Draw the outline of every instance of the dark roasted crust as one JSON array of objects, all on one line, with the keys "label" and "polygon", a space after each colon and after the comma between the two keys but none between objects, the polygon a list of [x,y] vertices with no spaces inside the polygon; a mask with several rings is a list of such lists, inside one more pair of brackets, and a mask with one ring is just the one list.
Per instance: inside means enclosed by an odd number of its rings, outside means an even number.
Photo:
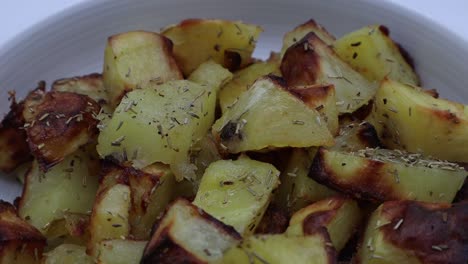
[{"label": "dark roasted crust", "polygon": [[[45,171],[64,159],[64,157],[90,141],[97,135],[98,131],[96,127],[98,121],[95,117],[100,109],[99,105],[93,100],[87,96],[66,92],[50,92],[37,99],[37,103],[32,106],[33,112],[25,120],[29,125],[26,130],[29,146],[32,153],[38,161],[41,169]],[[26,108],[23,113],[30,112]]]},{"label": "dark roasted crust", "polygon": [[[380,228],[384,235],[384,239],[396,246],[400,248],[411,252],[420,259],[421,263],[429,264],[456,263],[464,264],[468,262],[468,202],[453,205],[445,204],[433,204],[410,201],[391,201],[383,204],[381,215],[392,222]],[[402,224],[395,230],[394,226],[403,218]]]},{"label": "dark roasted crust", "polygon": [[319,29],[322,33],[326,34],[329,38],[335,40],[336,38],[330,33],[321,25],[318,23],[313,19],[309,19],[309,20],[302,24],[296,27],[293,31],[298,30],[299,30],[302,28],[311,28],[311,27]]},{"label": "dark roasted crust", "polygon": [[289,92],[298,98],[310,107],[315,108],[319,107],[319,105],[316,105],[316,102],[322,102],[328,97],[330,93],[334,93],[334,85],[330,84],[318,84],[302,87],[288,87]]},{"label": "dark roasted crust", "polygon": [[[51,86],[51,91],[68,92],[72,92],[89,96],[99,104],[102,106],[108,104],[107,94],[104,88],[102,74],[96,73],[91,73],[91,74],[69,78],[66,78],[55,80]],[[83,87],[84,86],[88,89],[79,89],[79,87]],[[89,90],[89,93],[85,92]]]},{"label": "dark roasted crust", "polygon": [[255,230],[255,234],[280,234],[285,232],[287,228],[289,223],[289,219],[288,212],[273,204],[270,204],[263,216],[259,224]]},{"label": "dark roasted crust", "polygon": [[332,243],[330,236],[326,228],[322,227],[317,229],[314,233],[314,235],[321,235],[323,238],[325,242],[325,249],[327,253],[328,260],[324,263],[331,264],[337,264],[338,262],[338,254],[335,248]]}]

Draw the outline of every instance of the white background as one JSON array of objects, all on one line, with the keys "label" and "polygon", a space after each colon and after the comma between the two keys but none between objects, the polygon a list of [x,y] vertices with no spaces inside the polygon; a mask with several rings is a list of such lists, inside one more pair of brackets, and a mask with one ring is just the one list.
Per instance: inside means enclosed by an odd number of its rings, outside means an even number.
[{"label": "white background", "polygon": [[[2,0],[0,11],[0,47],[17,34],[26,29],[30,26],[64,9],[87,0],[48,0],[44,1],[38,0]],[[468,10],[468,0],[447,0],[443,1],[437,0],[386,0],[408,8],[432,19],[461,36],[468,41],[468,16],[465,15]],[[386,1],[384,0],[373,0],[376,1]]]}]

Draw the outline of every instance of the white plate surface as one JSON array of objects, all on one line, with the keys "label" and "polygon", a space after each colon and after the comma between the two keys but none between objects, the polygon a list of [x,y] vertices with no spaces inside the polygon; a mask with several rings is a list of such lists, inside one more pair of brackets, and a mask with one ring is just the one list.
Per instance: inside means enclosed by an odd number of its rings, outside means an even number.
[{"label": "white plate surface", "polygon": [[[312,17],[337,36],[369,24],[384,24],[390,28],[392,37],[402,44],[415,59],[417,71],[421,76],[425,87],[438,89],[443,97],[462,102],[468,102],[468,90],[465,83],[468,69],[465,65],[468,60],[468,43],[427,19],[409,11],[383,1],[361,0],[329,0],[325,1],[311,0],[234,0],[227,1],[213,0],[159,0],[155,1],[133,0],[114,0],[112,1],[90,1],[71,8],[36,25],[15,38],[0,50],[0,113],[4,113],[8,110],[7,91],[12,89],[16,90],[20,98],[40,80],[45,80],[50,84],[53,80],[64,77],[101,71],[104,45],[108,36],[120,32],[139,29],[157,31],[164,26],[188,18],[221,18],[239,20],[262,25],[265,31],[257,45],[255,56],[265,58],[271,50],[279,50],[283,33]],[[0,177],[0,199],[12,201],[20,192],[21,188],[12,178]]]}]

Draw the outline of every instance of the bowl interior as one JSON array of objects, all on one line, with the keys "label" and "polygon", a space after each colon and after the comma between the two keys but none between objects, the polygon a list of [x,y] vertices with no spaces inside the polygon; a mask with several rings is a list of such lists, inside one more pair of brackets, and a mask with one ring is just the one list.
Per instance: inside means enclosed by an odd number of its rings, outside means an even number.
[{"label": "bowl interior", "polygon": [[[234,1],[202,0],[198,1],[188,0],[168,0],[148,1],[116,0],[112,1],[90,1],[74,7],[50,18],[22,33],[0,50],[0,113],[6,113],[8,109],[7,90],[16,90],[19,97],[23,97],[40,80],[45,80],[49,83],[60,78],[101,71],[104,47],[108,36],[120,32],[138,29],[156,31],[165,26],[187,18],[220,18],[238,20],[261,25],[265,29],[257,45],[255,57],[266,58],[271,50],[279,51],[283,34],[297,25],[311,18],[322,24],[332,33],[338,36],[369,24],[383,24],[390,28],[391,34],[415,59],[417,71],[421,77],[425,87],[438,89],[443,97],[462,102],[468,102],[468,90],[464,88],[464,77],[468,75],[468,67],[463,66],[468,59],[468,45],[460,38],[434,23],[411,12],[383,1],[357,0],[353,1],[337,0],[318,1],[302,0],[238,0]],[[21,188],[13,178],[0,177],[0,199],[12,201],[20,192]]]}]

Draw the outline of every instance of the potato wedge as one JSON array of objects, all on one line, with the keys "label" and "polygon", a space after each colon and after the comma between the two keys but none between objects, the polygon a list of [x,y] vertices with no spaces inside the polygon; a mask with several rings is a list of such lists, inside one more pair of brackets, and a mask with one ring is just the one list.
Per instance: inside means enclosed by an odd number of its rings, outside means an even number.
[{"label": "potato wedge", "polygon": [[394,151],[382,149],[366,149],[355,152],[345,152],[329,150],[320,147],[310,170],[309,176],[326,185],[358,198],[377,202],[404,199],[432,202],[452,202],[457,192],[461,187],[468,173],[456,164],[434,160],[423,159],[420,154],[411,154],[396,150]]},{"label": "potato wedge", "polygon": [[386,78],[413,85],[419,85],[420,81],[412,65],[412,61],[406,57],[402,53],[401,47],[390,38],[390,32],[385,26],[379,25],[371,25],[347,34],[339,39],[333,44],[333,48],[340,58],[351,65],[355,70],[359,72],[370,81],[380,81]]},{"label": "potato wedge", "polygon": [[99,171],[98,162],[82,149],[74,153],[45,173],[41,172],[36,161],[31,168],[27,175],[18,208],[19,215],[45,234],[49,225],[55,220],[62,219],[65,213],[81,213],[85,214],[91,210],[94,202],[98,185],[98,173]]},{"label": "potato wedge", "polygon": [[352,122],[341,125],[339,135],[335,139],[335,145],[329,148],[330,150],[352,152],[368,148],[377,148],[382,147],[382,145],[377,134],[377,132],[373,125],[368,122],[364,121],[359,123]]},{"label": "potato wedge", "polygon": [[362,218],[362,214],[356,202],[352,199],[338,196],[334,196],[309,205],[295,213],[291,219],[286,234],[292,236],[296,235],[301,236],[311,235],[325,227],[335,248],[338,252],[341,251],[348,241],[357,230]]},{"label": "potato wedge", "polygon": [[271,74],[279,75],[279,63],[275,61],[271,62],[257,62],[250,65],[243,69],[236,72],[232,80],[221,88],[219,95],[219,103],[223,114],[226,112],[228,108],[231,108],[234,103],[236,103],[242,93],[248,90],[248,89],[255,81],[257,79],[266,75]]},{"label": "potato wedge", "polygon": [[333,84],[335,88],[337,103],[337,107],[340,114],[347,113],[352,113],[362,106],[367,105],[375,94],[377,87],[377,83],[370,82],[352,68],[347,63],[342,61],[333,50],[314,33],[310,32],[302,39],[288,49],[284,55],[280,67],[282,75],[290,86],[295,86],[319,84]]},{"label": "potato wedge", "polygon": [[103,78],[104,86],[108,94],[110,106],[114,108],[119,104],[123,96],[128,92],[142,86],[148,82],[163,83],[172,80],[181,80],[183,77],[174,59],[172,51],[173,46],[170,40],[163,36],[156,33],[143,31],[133,31],[115,35],[108,38],[107,45],[105,49],[104,60]]},{"label": "potato wedge", "polygon": [[333,138],[317,110],[309,108],[299,99],[287,91],[282,80],[278,77],[270,75],[259,79],[253,84],[249,90],[241,95],[238,102],[218,119],[212,128],[214,136],[222,147],[231,153],[237,153],[245,151],[261,150],[271,147],[304,147],[326,145],[333,145]]},{"label": "potato wedge", "polygon": [[90,238],[87,244],[87,253],[93,257],[97,257],[99,253],[99,243],[104,240],[126,238],[130,233],[130,229],[129,216],[131,204],[130,191],[130,187],[123,184],[115,184],[113,186],[100,191],[97,195],[90,220],[89,228],[90,232]]},{"label": "potato wedge", "polygon": [[357,255],[356,263],[382,264],[399,263],[417,264],[428,263],[468,263],[467,244],[468,203],[454,204],[436,204],[411,201],[391,201],[383,204],[372,214],[362,241],[362,245]]},{"label": "potato wedge", "polygon": [[191,81],[207,87],[213,92],[217,93],[220,89],[222,87],[229,82],[230,82],[234,75],[228,70],[224,68],[219,64],[210,59],[203,63],[194,71],[191,74],[187,79]]},{"label": "potato wedge", "polygon": [[42,171],[46,171],[82,146],[93,140],[99,130],[96,127],[98,122],[95,118],[101,109],[98,104],[88,96],[67,92],[54,92],[32,94],[26,98],[23,113],[29,146]]},{"label": "potato wedge", "polygon": [[336,252],[331,244],[328,234],[324,230],[309,236],[300,237],[296,236],[276,235],[269,235],[253,236],[246,239],[238,246],[233,247],[226,252],[221,263],[226,264],[266,264],[264,263],[275,264],[291,263],[300,264],[321,264],[336,263]]},{"label": "potato wedge", "polygon": [[102,241],[99,245],[99,255],[97,259],[97,264],[139,264],[143,254],[144,249],[148,241],[126,240],[117,239],[115,240],[108,240]]},{"label": "potato wedge", "polygon": [[317,110],[321,114],[322,118],[326,123],[329,130],[332,135],[336,136],[339,131],[338,112],[337,108],[336,101],[335,89],[333,85],[320,85],[301,86],[289,87],[288,90],[299,98],[310,108]]},{"label": "potato wedge", "polygon": [[1,238],[0,247],[0,263],[11,264],[39,264],[43,250],[46,245],[46,239],[37,229],[22,219],[18,216],[14,206],[4,201],[0,201],[0,234]]},{"label": "potato wedge", "polygon": [[42,264],[62,264],[66,263],[85,264],[94,264],[93,258],[86,254],[86,247],[72,244],[63,244],[50,251],[44,254],[43,253]]},{"label": "potato wedge", "polygon": [[193,204],[197,206],[224,223],[233,227],[242,235],[248,235],[253,233],[258,225],[270,201],[272,191],[279,183],[279,172],[275,167],[270,164],[252,160],[245,156],[241,156],[237,161],[227,160],[222,160],[212,163],[206,170]]},{"label": "potato wedge", "polygon": [[276,192],[274,198],[274,203],[291,214],[308,205],[313,202],[316,202],[325,198],[336,195],[335,191],[323,185],[308,177],[309,170],[316,153],[316,149],[293,149],[291,154],[288,158],[286,167],[282,171],[280,178],[281,183]]},{"label": "potato wedge", "polygon": [[151,263],[171,264],[194,263],[211,263],[221,259],[224,252],[229,248],[237,244],[241,237],[232,227],[225,225],[184,199],[178,199],[171,205],[152,236],[143,253],[142,264]]},{"label": "potato wedge", "polygon": [[404,149],[410,152],[420,153],[427,156],[431,156],[440,159],[458,162],[468,162],[468,140],[468,107],[464,105],[442,99],[435,98],[418,88],[389,80],[384,80],[377,92],[373,109],[369,120],[375,127],[383,144],[389,148],[400,149]]},{"label": "potato wedge", "polygon": [[247,66],[251,61],[251,55],[254,49],[258,37],[262,30],[259,26],[243,23],[239,21],[233,21],[210,19],[187,19],[176,25],[170,26],[163,30],[162,34],[170,39],[174,44],[174,55],[177,62],[186,77],[201,64],[209,59],[213,59],[215,62],[232,71]]},{"label": "potato wedge", "polygon": [[283,43],[281,51],[281,57],[283,57],[287,49],[302,39],[306,35],[311,32],[313,32],[327,45],[332,45],[335,41],[335,37],[330,33],[321,25],[317,23],[312,19],[311,19],[306,22],[298,26],[291,31],[286,33],[283,39]]}]

